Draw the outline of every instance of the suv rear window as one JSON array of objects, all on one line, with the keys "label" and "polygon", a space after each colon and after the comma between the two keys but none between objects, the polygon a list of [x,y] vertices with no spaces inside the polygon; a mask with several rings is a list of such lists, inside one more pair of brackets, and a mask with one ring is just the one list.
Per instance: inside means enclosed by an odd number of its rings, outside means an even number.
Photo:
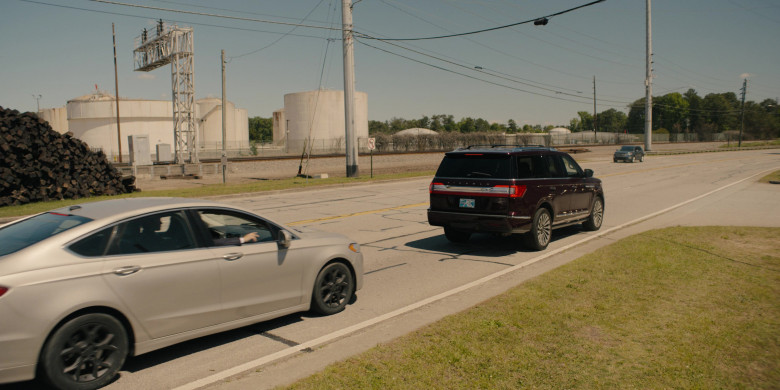
[{"label": "suv rear window", "polygon": [[507,179],[511,178],[510,166],[507,161],[512,157],[506,154],[497,154],[466,153],[462,154],[456,154],[446,155],[435,175],[439,177],[476,178],[490,178]]},{"label": "suv rear window", "polygon": [[8,255],[55,235],[92,220],[84,217],[48,212],[5,227],[0,229],[0,256]]}]

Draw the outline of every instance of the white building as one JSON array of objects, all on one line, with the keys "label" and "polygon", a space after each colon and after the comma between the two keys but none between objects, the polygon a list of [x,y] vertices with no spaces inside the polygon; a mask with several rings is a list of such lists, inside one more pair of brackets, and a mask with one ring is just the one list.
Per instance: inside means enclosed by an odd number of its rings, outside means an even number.
[{"label": "white building", "polygon": [[[47,120],[53,129],[61,133],[72,132],[75,137],[85,142],[94,150],[102,150],[108,157],[110,161],[118,161],[120,133],[122,156],[128,156],[128,136],[148,136],[153,161],[158,159],[155,153],[157,145],[166,145],[171,151],[175,150],[172,104],[170,100],[119,99],[120,127],[117,131],[115,97],[101,91],[68,100],[66,107],[43,109],[38,113],[43,119]],[[200,158],[219,157],[222,147],[221,99],[210,98],[195,101],[195,114],[197,127],[198,153]],[[245,151],[249,150],[248,115],[246,109],[236,109],[233,103],[228,102],[227,114],[226,147],[234,155],[240,150]]]}]

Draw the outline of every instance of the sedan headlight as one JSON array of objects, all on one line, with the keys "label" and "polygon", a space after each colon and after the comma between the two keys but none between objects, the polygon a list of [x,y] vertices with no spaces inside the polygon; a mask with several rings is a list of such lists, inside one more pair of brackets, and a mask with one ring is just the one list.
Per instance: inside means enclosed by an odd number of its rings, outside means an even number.
[{"label": "sedan headlight", "polygon": [[350,243],[348,247],[350,250],[356,253],[360,253],[360,245],[357,243]]}]

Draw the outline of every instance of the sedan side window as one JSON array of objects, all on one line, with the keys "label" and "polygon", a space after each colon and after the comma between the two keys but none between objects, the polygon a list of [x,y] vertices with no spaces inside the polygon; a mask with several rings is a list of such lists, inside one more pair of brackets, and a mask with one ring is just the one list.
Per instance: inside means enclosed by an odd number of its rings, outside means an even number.
[{"label": "sedan side window", "polygon": [[277,234],[277,229],[264,221],[239,212],[215,209],[216,210],[199,210],[197,213],[208,230],[213,242],[211,246],[234,245],[239,245],[243,243],[262,242],[275,241]]}]

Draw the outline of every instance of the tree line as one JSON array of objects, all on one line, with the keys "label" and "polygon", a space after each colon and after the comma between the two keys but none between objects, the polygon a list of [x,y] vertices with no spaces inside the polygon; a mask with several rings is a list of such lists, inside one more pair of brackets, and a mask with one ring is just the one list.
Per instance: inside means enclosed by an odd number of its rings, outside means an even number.
[{"label": "tree line", "polygon": [[[713,134],[739,130],[742,125],[742,103],[735,93],[711,93],[701,98],[693,88],[682,94],[675,92],[653,98],[652,118],[653,132],[670,134],[672,139],[679,134],[696,134],[700,140],[706,140]],[[410,128],[424,128],[447,133],[540,133],[555,127],[551,125],[519,125],[513,118],[504,123],[490,122],[482,118],[466,117],[456,121],[453,115],[438,114],[417,119],[394,118],[384,121],[368,120],[369,134],[391,134]],[[645,123],[645,98],[641,98],[628,105],[628,114],[613,108],[597,113],[594,120],[593,114],[586,111],[577,111],[577,117],[571,119],[567,127],[573,132],[590,131],[643,134]],[[776,100],[766,99],[761,102],[746,101],[744,105],[744,138],[749,139],[768,139],[780,137],[780,108]],[[251,117],[249,121],[249,135],[252,142],[270,142],[272,138],[272,118]]]}]

